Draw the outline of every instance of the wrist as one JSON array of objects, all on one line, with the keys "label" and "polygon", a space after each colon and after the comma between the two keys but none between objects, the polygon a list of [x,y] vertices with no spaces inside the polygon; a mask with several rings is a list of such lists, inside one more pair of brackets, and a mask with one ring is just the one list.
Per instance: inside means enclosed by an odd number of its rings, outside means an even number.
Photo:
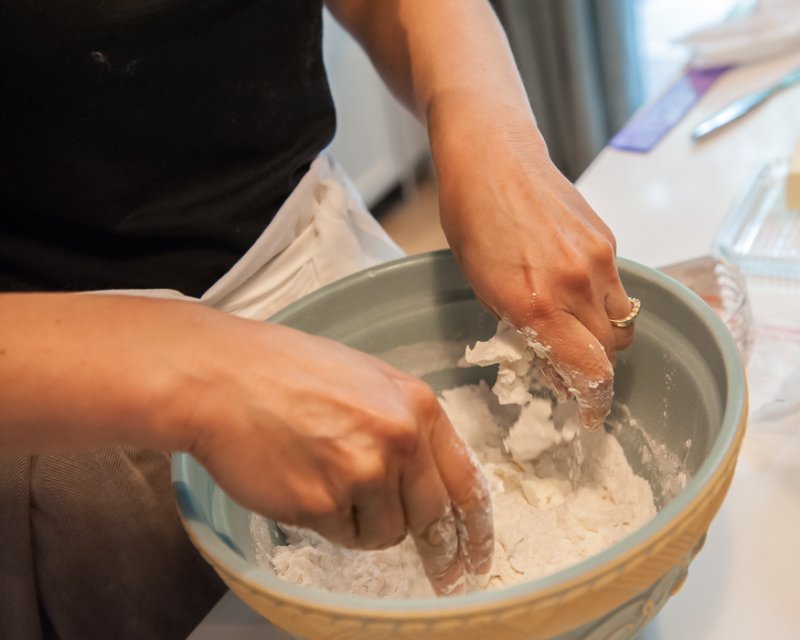
[{"label": "wrist", "polygon": [[450,169],[465,169],[464,165],[476,167],[480,171],[490,171],[499,163],[505,163],[524,156],[526,160],[549,161],[546,144],[538,128],[533,114],[528,105],[512,101],[480,99],[471,92],[464,92],[440,97],[431,103],[428,112],[428,133],[434,162],[438,171],[445,180],[452,175],[457,180],[458,172]]},{"label": "wrist", "polygon": [[[499,196],[513,188],[522,186],[521,181],[525,181],[527,187],[546,184],[549,173],[553,168],[546,145],[539,131],[532,113],[525,105],[499,101],[475,101],[465,97],[454,100],[443,100],[431,107],[429,126],[430,144],[440,190],[442,224],[449,239],[457,231],[460,217],[466,215],[492,216],[491,210],[480,211],[465,200],[486,189],[478,189],[481,184]],[[468,107],[459,108],[459,103],[467,103]]]},{"label": "wrist", "polygon": [[[196,452],[205,442],[213,439],[213,429],[230,421],[230,416],[214,414],[214,408],[227,407],[232,415],[236,408],[230,408],[226,400],[227,370],[224,356],[225,348],[216,344],[228,328],[217,326],[222,322],[240,322],[236,318],[194,303],[177,303],[160,321],[162,350],[155,361],[145,361],[145,374],[149,377],[139,388],[142,400],[141,423],[133,429],[143,428],[141,436],[147,439],[149,446],[172,451]],[[137,437],[132,432],[130,438]]]}]

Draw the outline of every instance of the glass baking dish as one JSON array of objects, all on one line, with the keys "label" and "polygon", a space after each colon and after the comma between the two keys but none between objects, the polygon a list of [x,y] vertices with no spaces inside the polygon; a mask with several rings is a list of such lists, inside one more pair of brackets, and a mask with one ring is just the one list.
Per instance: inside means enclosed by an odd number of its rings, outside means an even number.
[{"label": "glass baking dish", "polygon": [[789,278],[800,278],[800,210],[788,210],[786,202],[786,180],[789,170],[789,159],[782,158],[769,162],[757,174],[720,227],[713,242],[714,253],[734,263],[745,273],[763,276]]}]

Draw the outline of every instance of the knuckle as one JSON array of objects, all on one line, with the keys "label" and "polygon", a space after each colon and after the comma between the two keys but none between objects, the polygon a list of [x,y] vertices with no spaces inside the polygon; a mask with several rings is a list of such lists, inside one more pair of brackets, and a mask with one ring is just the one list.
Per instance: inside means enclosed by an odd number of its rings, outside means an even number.
[{"label": "knuckle", "polygon": [[456,528],[455,517],[451,509],[447,509],[443,515],[431,521],[422,527],[418,533],[417,538],[424,543],[427,548],[434,550],[447,548],[452,541],[451,539],[456,537]]},{"label": "knuckle", "polygon": [[465,475],[458,485],[458,489],[453,496],[457,517],[462,520],[478,517],[487,517],[491,519],[492,504],[491,495],[486,478],[481,470],[476,468],[465,470]]},{"label": "knuckle", "polygon": [[367,455],[363,454],[352,458],[347,466],[346,477],[350,491],[362,495],[384,486],[389,476],[388,456],[379,454],[375,452]]},{"label": "knuckle", "polygon": [[615,259],[617,246],[616,239],[612,231],[603,223],[599,229],[595,239],[596,239],[599,249],[602,253],[602,257],[613,261]]},{"label": "knuckle", "polygon": [[[442,410],[436,395],[429,385],[420,380],[416,379],[410,382],[409,389],[410,396],[413,408],[414,417],[429,419],[436,416]],[[413,434],[408,434],[413,436],[415,440],[419,437],[417,420],[412,417],[412,424]]]},{"label": "knuckle", "polygon": [[338,517],[349,510],[349,505],[337,499],[328,491],[321,489],[315,491],[311,488],[307,488],[295,496],[293,518],[296,523],[305,526],[309,526]]},{"label": "knuckle", "polygon": [[547,320],[555,314],[556,308],[553,298],[546,289],[529,289],[535,292],[527,298],[521,296],[517,297],[504,308],[504,316],[513,326],[518,328],[534,326]]},{"label": "knuckle", "polygon": [[341,458],[341,465],[343,473],[362,484],[368,485],[376,481],[385,479],[389,469],[399,462],[401,465],[403,460],[412,456],[417,449],[420,435],[417,418],[411,410],[403,414],[384,418],[370,429],[368,443],[348,451]]},{"label": "knuckle", "polygon": [[615,258],[617,251],[617,243],[616,238],[609,230],[609,234],[607,238],[612,251]]},{"label": "knuckle", "polygon": [[385,550],[396,546],[404,541],[407,535],[406,530],[401,533],[389,534],[380,539],[367,540],[363,540],[359,547],[366,550]]},{"label": "knuckle", "polygon": [[452,512],[430,523],[416,538],[417,545],[421,554],[425,558],[426,573],[435,580],[441,579],[452,571],[459,561],[459,541],[455,521]]},{"label": "knuckle", "polygon": [[591,291],[593,278],[592,274],[591,259],[585,256],[577,256],[574,260],[570,260],[568,266],[564,267],[561,273],[561,281],[562,285],[566,290],[578,292],[582,294]]},{"label": "knuckle", "polygon": [[536,305],[532,306],[528,314],[529,324],[549,323],[556,318],[561,310],[560,306],[553,297],[543,295],[537,297]]},{"label": "knuckle", "polygon": [[435,394],[430,386],[418,378],[414,378],[409,381],[409,386],[410,392],[417,403],[424,405],[437,402]]},{"label": "knuckle", "polygon": [[394,451],[404,454],[409,454],[416,450],[420,434],[417,422],[414,416],[409,416],[404,419],[393,421],[389,426],[389,432],[387,438],[388,442]]},{"label": "knuckle", "polygon": [[601,234],[593,234],[589,241],[588,254],[592,262],[596,264],[613,264],[615,259],[615,243],[614,239]]}]

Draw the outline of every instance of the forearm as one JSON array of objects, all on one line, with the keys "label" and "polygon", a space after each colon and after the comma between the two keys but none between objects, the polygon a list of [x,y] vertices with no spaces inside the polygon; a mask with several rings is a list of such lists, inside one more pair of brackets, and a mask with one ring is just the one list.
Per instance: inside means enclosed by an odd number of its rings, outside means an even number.
[{"label": "forearm", "polygon": [[165,352],[161,361],[154,357],[155,350],[142,343],[149,340],[168,344],[178,337],[171,335],[181,323],[202,322],[206,311],[193,304],[139,298],[82,294],[2,294],[0,298],[0,454],[70,450],[117,444],[133,444],[155,448],[181,449],[187,438],[181,431],[180,407],[173,401],[187,385],[187,376],[173,367]]},{"label": "forearm", "polygon": [[[479,468],[466,452],[428,385],[378,360],[337,343],[274,324],[241,319],[194,303],[87,294],[0,295],[0,455],[72,450],[122,444],[191,452],[239,504],[278,521],[310,527],[339,544],[375,549],[398,542],[410,529],[436,592],[452,593],[466,571],[487,572],[493,549],[490,502]],[[441,518],[452,510],[459,521]],[[469,554],[466,567],[459,549]]]},{"label": "forearm", "polygon": [[512,110],[532,119],[527,97],[504,32],[489,3],[483,0],[326,0],[328,6],[337,19],[349,30],[365,49],[384,79],[402,101],[419,116],[430,121],[439,110],[467,112],[495,109]]},{"label": "forearm", "polygon": [[[327,0],[328,5],[339,21],[360,41],[384,79],[394,91],[426,123],[442,197],[461,189],[465,180],[483,180],[501,199],[515,178],[515,167],[525,165],[528,179],[545,189],[548,183],[563,179],[550,161],[546,145],[539,131],[505,34],[491,6],[484,0]],[[442,224],[451,247],[460,259],[463,231],[470,224],[462,218],[473,213],[479,216],[481,225],[494,218],[496,210],[441,206],[440,212]],[[520,223],[533,224],[527,217]]]}]

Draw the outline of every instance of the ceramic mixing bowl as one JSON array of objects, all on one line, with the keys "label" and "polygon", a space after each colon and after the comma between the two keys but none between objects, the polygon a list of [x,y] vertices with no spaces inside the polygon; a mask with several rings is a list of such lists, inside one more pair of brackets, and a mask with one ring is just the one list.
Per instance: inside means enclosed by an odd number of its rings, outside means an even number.
[{"label": "ceramic mixing bowl", "polygon": [[[191,540],[229,586],[246,604],[297,638],[333,640],[486,640],[560,638],[622,639],[634,637],[682,583],[729,486],[743,434],[746,412],[746,384],[735,342],[721,320],[698,296],[662,273],[622,259],[619,268],[628,293],[642,300],[634,345],[618,357],[615,386],[617,404],[612,421],[630,462],[652,484],[660,512],[650,522],[607,550],[555,574],[497,590],[439,599],[386,600],[340,595],[289,583],[257,565],[249,527],[251,514],[227,497],[201,465],[188,454],[173,457],[173,478],[181,515]],[[384,358],[426,379],[437,390],[493,375],[491,369],[460,368],[456,364],[466,345],[493,335],[496,321],[478,304],[449,252],[437,252],[396,261],[353,275],[316,292],[281,311],[272,321],[335,339]]]}]

